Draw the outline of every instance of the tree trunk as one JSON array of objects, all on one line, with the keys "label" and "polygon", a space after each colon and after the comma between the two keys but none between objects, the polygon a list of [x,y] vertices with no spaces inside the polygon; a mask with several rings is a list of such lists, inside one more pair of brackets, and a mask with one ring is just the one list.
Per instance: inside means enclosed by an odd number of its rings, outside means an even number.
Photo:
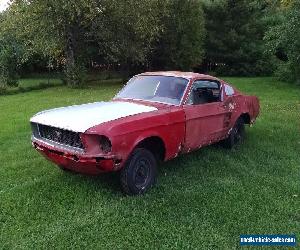
[{"label": "tree trunk", "polygon": [[84,45],[84,39],[83,32],[80,28],[79,24],[75,23],[68,28],[66,34],[66,46],[65,50],[66,62],[66,75],[67,81],[70,86],[77,87],[84,83],[86,79],[86,71],[85,62],[86,58],[83,57],[83,51],[85,50]]},{"label": "tree trunk", "polygon": [[74,36],[72,32],[70,31],[69,30],[67,34],[67,38],[66,55],[66,61],[67,67],[69,66],[73,66],[75,65],[74,48]]}]

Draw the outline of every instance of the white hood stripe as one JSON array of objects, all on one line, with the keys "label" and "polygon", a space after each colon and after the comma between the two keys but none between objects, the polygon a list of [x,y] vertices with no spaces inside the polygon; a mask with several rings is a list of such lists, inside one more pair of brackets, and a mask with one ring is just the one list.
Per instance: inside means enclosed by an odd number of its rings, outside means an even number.
[{"label": "white hood stripe", "polygon": [[76,132],[84,132],[88,129],[102,123],[133,115],[157,110],[156,108],[134,103],[124,102],[119,102],[102,102],[79,105],[71,106],[62,108],[58,108],[41,112],[32,117],[30,121],[36,123],[46,125]]}]

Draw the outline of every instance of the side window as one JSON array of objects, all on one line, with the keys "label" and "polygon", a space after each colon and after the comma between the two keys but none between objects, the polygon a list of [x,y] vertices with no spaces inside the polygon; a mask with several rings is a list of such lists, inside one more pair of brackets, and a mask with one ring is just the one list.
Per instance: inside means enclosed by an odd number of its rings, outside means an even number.
[{"label": "side window", "polygon": [[191,104],[194,105],[218,102],[220,101],[220,83],[219,83],[215,81],[202,80],[198,80],[193,83],[193,84],[189,97],[187,104]]}]

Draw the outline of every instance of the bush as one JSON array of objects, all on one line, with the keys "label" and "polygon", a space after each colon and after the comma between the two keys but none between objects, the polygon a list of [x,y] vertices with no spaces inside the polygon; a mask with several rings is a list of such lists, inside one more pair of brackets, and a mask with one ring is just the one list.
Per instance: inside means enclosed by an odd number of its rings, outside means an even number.
[{"label": "bush", "polygon": [[8,86],[7,81],[7,79],[3,73],[3,70],[0,64],[0,94],[4,94],[6,91]]},{"label": "bush", "polygon": [[65,74],[65,78],[63,81],[67,83],[68,86],[73,87],[78,87],[82,86],[85,81],[87,77],[87,71],[85,67],[79,64],[78,65],[74,64],[75,65],[66,67]]},{"label": "bush", "polygon": [[298,82],[300,81],[296,78],[298,77],[297,68],[295,68],[293,63],[289,61],[285,62],[281,62],[279,63],[276,71],[275,72],[275,76],[279,78],[281,80],[291,82]]},{"label": "bush", "polygon": [[268,50],[272,53],[276,55],[280,61],[276,74],[280,79],[288,81],[296,82],[300,82],[300,56],[299,58],[300,50],[300,25],[299,27],[300,19],[300,0],[289,1],[289,4],[283,4],[288,2],[282,1],[282,5],[280,8],[280,12],[277,17],[278,21],[272,26],[266,34],[265,38],[268,46]]},{"label": "bush", "polygon": [[18,73],[17,75],[18,67],[18,59],[16,55],[17,54],[15,50],[17,50],[11,45],[10,45],[3,43],[1,45],[1,40],[0,42],[0,85],[3,87],[17,87],[18,85]]},{"label": "bush", "polygon": [[13,72],[11,72],[5,67],[0,67],[0,86],[1,84],[2,88],[13,87],[18,87],[18,79],[17,75]]},{"label": "bush", "polygon": [[1,95],[6,93],[7,88],[4,84],[3,86],[0,82],[0,95]]}]

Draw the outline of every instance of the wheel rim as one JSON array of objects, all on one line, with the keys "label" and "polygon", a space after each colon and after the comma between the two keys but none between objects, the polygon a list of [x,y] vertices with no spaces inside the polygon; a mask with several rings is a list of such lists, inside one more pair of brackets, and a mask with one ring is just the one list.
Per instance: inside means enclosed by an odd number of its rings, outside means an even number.
[{"label": "wheel rim", "polygon": [[135,172],[134,181],[135,179],[135,186],[139,189],[144,189],[146,186],[149,178],[151,165],[150,163],[147,159],[143,158],[142,158],[137,161],[137,166]]}]

